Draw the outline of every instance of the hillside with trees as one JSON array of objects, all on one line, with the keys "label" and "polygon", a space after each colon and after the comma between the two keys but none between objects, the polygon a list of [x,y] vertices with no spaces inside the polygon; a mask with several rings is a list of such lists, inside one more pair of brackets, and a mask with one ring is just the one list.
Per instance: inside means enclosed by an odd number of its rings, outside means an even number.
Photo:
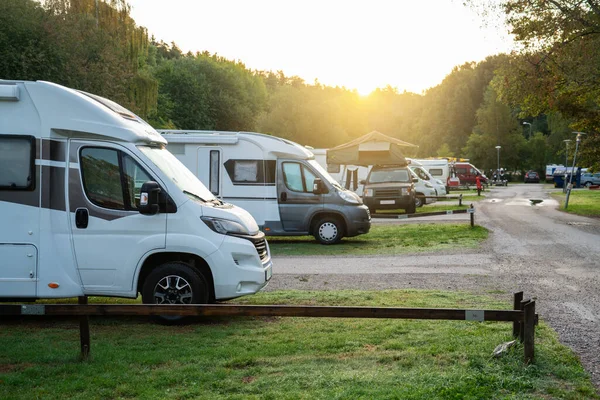
[{"label": "hillside with trees", "polygon": [[155,128],[257,131],[282,137],[317,148],[328,148],[347,142],[373,130],[419,145],[416,156],[425,157],[464,157],[485,170],[496,167],[496,145],[502,145],[502,165],[511,170],[543,169],[546,163],[565,163],[565,139],[574,139],[573,131],[585,131],[581,164],[600,169],[600,3],[590,0],[582,2],[513,0],[504,2],[502,11],[523,51],[491,56],[480,62],[467,62],[454,68],[440,84],[419,94],[399,91],[391,86],[377,89],[367,96],[361,96],[355,90],[307,82],[296,76],[286,76],[284,71],[258,71],[247,68],[242,62],[230,60],[207,52],[183,53],[174,42],[169,44],[152,37],[131,18],[129,4],[124,0],[47,0],[41,3],[33,0],[0,0],[0,79],[47,80],[109,98],[127,107],[149,121]]}]

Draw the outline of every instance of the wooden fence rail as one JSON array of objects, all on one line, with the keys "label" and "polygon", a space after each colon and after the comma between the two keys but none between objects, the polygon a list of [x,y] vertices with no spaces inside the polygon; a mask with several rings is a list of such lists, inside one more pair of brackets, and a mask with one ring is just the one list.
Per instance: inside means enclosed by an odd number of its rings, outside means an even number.
[{"label": "wooden fence rail", "polygon": [[209,304],[205,305],[147,305],[141,304],[121,305],[87,304],[87,297],[79,297],[79,304],[46,304],[0,305],[0,316],[41,317],[64,316],[78,317],[80,322],[81,356],[87,358],[90,352],[89,316],[237,316],[321,317],[334,318],[379,318],[402,319],[439,320],[490,321],[513,322],[513,335],[518,336],[524,345],[525,363],[534,362],[534,331],[537,320],[535,312],[535,301],[523,300],[523,292],[515,293],[513,310],[482,310],[460,309],[367,307],[263,305]]},{"label": "wooden fence rail", "polygon": [[400,219],[419,218],[424,217],[445,215],[464,214],[470,214],[470,223],[471,227],[474,227],[474,219],[475,209],[472,204],[468,209],[447,210],[443,211],[439,211],[424,213],[405,214],[387,213],[378,214],[378,213],[371,214],[371,218],[374,219],[386,218],[389,219]]}]

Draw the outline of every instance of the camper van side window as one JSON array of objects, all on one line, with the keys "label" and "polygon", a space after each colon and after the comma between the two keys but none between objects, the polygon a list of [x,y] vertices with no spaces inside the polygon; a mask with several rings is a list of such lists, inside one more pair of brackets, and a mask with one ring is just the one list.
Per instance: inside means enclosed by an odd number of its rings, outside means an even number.
[{"label": "camper van side window", "polygon": [[234,185],[275,185],[276,160],[255,160],[229,159],[224,164],[226,172]]},{"label": "camper van side window", "polygon": [[209,189],[215,196],[219,196],[219,178],[220,156],[220,151],[216,150],[210,150],[210,159],[209,182]]},{"label": "camper van side window", "polygon": [[102,148],[83,148],[81,151],[80,164],[85,192],[92,203],[105,208],[121,210],[125,210],[125,198],[122,185],[120,168],[119,155],[117,150]]},{"label": "camper van side window", "polygon": [[433,169],[429,169],[429,173],[433,176],[443,176],[443,171],[442,169],[432,168]]},{"label": "camper van side window", "polygon": [[80,165],[85,193],[92,203],[101,207],[119,210],[137,210],[139,206],[141,187],[146,182],[152,180],[151,176],[130,156],[114,149],[85,147],[81,150]]},{"label": "camper van side window", "polygon": [[300,192],[312,192],[313,184],[316,177],[310,169],[298,163],[285,162],[287,163],[283,163],[283,168],[284,182],[289,190]]},{"label": "camper van side window", "polygon": [[35,139],[29,136],[5,135],[0,135],[0,190],[35,190]]}]

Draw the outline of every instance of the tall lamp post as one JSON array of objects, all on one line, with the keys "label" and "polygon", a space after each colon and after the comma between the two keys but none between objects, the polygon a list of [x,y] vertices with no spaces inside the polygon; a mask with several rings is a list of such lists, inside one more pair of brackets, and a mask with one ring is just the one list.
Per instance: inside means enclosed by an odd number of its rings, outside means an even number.
[{"label": "tall lamp post", "polygon": [[528,122],[524,121],[523,124],[524,125],[529,125],[529,134],[528,139],[530,139],[532,134],[532,124]]},{"label": "tall lamp post", "polygon": [[500,169],[499,162],[499,157],[501,146],[497,145],[499,146],[494,147],[497,149],[497,168],[496,175],[498,179],[499,177],[499,173]]},{"label": "tall lamp post", "polygon": [[577,135],[576,138],[576,147],[575,152],[573,158],[573,164],[571,172],[569,179],[569,183],[567,187],[566,197],[565,202],[565,211],[568,207],[569,198],[572,187],[573,176],[574,174],[574,169],[579,145],[581,141],[581,136],[587,134],[584,132],[571,132]]},{"label": "tall lamp post", "polygon": [[565,160],[565,170],[563,182],[563,193],[566,193],[567,183],[566,184],[568,173],[567,175],[568,157],[569,143],[573,140],[567,139],[566,139],[562,141],[565,142],[566,147]]}]

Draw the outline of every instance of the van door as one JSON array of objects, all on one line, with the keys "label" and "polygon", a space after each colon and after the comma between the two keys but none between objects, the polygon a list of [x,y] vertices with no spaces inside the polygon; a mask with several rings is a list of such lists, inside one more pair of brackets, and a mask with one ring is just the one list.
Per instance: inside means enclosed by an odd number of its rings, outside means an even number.
[{"label": "van door", "polygon": [[221,176],[222,154],[222,149],[217,147],[204,147],[200,146],[197,151],[197,168],[196,175],[205,186],[217,197],[222,198]]},{"label": "van door", "polygon": [[71,161],[68,187],[71,229],[77,265],[86,294],[98,294],[129,293],[134,290],[134,275],[139,263],[146,255],[155,250],[165,248],[166,244],[166,232],[167,214],[143,215],[138,212],[140,192],[143,183],[150,180],[158,181],[150,174],[144,164],[121,146],[109,143],[71,140],[69,153]]},{"label": "van door", "polygon": [[282,224],[284,230],[290,232],[308,232],[310,219],[313,214],[323,209],[323,195],[317,194],[313,194],[313,182],[318,175],[313,171],[311,167],[296,160],[278,160],[278,169],[277,186],[279,211]]},{"label": "van door", "polygon": [[32,136],[10,135],[0,135],[0,297],[31,298],[36,297],[36,293],[38,277],[37,265],[38,261],[38,249],[40,245],[40,180],[41,167],[36,165],[36,139]]}]

